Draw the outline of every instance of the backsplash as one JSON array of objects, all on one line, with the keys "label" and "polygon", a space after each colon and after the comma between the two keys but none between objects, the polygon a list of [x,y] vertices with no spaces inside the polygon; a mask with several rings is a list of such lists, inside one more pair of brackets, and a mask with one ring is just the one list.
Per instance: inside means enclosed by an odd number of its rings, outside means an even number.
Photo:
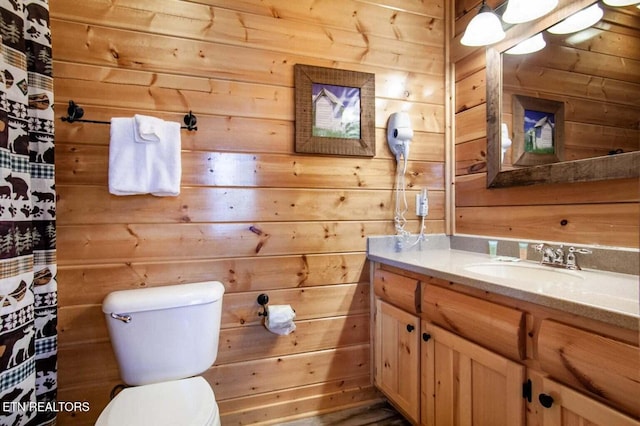
[{"label": "backsplash", "polygon": [[[640,249],[583,245],[564,242],[518,240],[482,236],[460,235],[449,236],[442,234],[426,234],[425,240],[406,250],[435,249],[450,249],[475,252],[488,254],[488,240],[498,241],[497,256],[504,256],[519,257],[519,242],[528,242],[527,253],[527,260],[539,262],[542,256],[533,249],[535,245],[543,242],[554,247],[564,245],[565,251],[570,247],[591,249],[592,254],[578,254],[578,263],[582,269],[590,269],[636,275],[640,275]],[[396,250],[396,236],[386,236],[382,237],[370,237],[368,242],[370,250],[373,246],[382,249],[386,247],[390,250]]]},{"label": "backsplash", "polygon": [[534,250],[535,245],[543,242],[555,247],[563,244],[565,251],[572,246],[576,248],[587,248],[593,252],[589,254],[578,254],[578,264],[582,268],[636,275],[640,275],[640,249],[584,245],[567,242],[537,241],[518,240],[476,236],[458,235],[451,237],[450,245],[451,249],[462,250],[484,253],[488,253],[487,240],[498,240],[497,255],[518,257],[519,251],[518,242],[528,242],[527,255],[528,260],[540,261],[542,255]]}]

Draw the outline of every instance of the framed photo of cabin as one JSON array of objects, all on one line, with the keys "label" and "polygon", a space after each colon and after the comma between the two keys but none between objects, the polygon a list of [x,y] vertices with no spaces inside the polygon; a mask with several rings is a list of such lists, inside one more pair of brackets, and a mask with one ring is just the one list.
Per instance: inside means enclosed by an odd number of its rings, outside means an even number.
[{"label": "framed photo of cabin", "polygon": [[519,166],[531,166],[559,162],[564,160],[564,103],[550,100],[519,95],[513,95],[512,101],[513,127],[512,164]]},{"label": "framed photo of cabin", "polygon": [[297,64],[294,67],[295,103],[295,152],[300,153],[308,153],[351,156],[375,156],[375,74]]}]

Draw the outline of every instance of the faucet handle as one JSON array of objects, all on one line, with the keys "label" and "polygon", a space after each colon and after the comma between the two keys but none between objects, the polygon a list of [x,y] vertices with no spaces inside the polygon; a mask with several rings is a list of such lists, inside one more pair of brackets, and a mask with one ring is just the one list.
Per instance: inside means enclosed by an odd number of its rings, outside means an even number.
[{"label": "faucet handle", "polygon": [[555,249],[555,256],[553,260],[553,263],[559,265],[563,265],[565,261],[564,245],[561,244],[560,246]]},{"label": "faucet handle", "polygon": [[590,254],[594,253],[590,250],[585,248],[580,248],[570,247],[569,250],[569,252],[573,253],[586,254]]},{"label": "faucet handle", "polygon": [[583,248],[576,249],[574,246],[568,248],[569,253],[567,256],[566,265],[567,269],[578,270],[582,268],[577,264],[576,259],[575,253],[586,254],[591,254],[592,252],[591,250]]}]

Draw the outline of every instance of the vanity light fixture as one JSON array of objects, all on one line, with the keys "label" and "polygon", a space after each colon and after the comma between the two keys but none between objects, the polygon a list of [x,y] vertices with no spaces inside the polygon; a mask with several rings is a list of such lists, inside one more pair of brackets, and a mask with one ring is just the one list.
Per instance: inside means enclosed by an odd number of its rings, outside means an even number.
[{"label": "vanity light fixture", "polygon": [[[604,3],[610,6],[619,7],[632,5],[638,3],[638,0],[604,0]],[[637,6],[640,8],[640,5]]]},{"label": "vanity light fixture", "polygon": [[461,40],[461,43],[466,46],[484,46],[492,44],[502,40],[506,35],[503,29],[500,20],[491,7],[487,5],[485,0],[483,0],[478,13],[469,23]]},{"label": "vanity light fixture", "polygon": [[603,15],[603,11],[597,3],[574,14],[557,24],[548,29],[547,31],[553,34],[567,34],[577,32],[590,27],[602,19]]},{"label": "vanity light fixture", "polygon": [[542,49],[546,46],[546,43],[541,32],[519,43],[510,49],[504,52],[507,54],[514,55],[519,55],[531,53],[536,52]]},{"label": "vanity light fixture", "polygon": [[508,0],[507,7],[502,17],[503,21],[507,23],[514,24],[522,23],[531,21],[550,13],[557,5],[559,0],[537,0],[533,2],[529,0]]}]

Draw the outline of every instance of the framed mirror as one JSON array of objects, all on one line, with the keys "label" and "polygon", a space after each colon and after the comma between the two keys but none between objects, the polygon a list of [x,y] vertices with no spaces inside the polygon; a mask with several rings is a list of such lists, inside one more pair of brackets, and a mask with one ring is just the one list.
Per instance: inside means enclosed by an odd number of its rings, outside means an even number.
[{"label": "framed mirror", "polygon": [[[619,8],[607,6],[599,0],[563,1],[555,12],[533,23],[517,25],[508,30],[507,40],[486,49],[487,96],[487,187],[496,188],[509,186],[574,182],[640,177],[640,9],[635,6]],[[597,2],[604,12],[604,17],[590,28],[572,34],[551,34],[545,30],[576,12]],[[541,31],[547,44],[541,51],[524,55],[506,55],[505,51]],[[512,143],[510,147],[502,146],[504,123]]]}]

